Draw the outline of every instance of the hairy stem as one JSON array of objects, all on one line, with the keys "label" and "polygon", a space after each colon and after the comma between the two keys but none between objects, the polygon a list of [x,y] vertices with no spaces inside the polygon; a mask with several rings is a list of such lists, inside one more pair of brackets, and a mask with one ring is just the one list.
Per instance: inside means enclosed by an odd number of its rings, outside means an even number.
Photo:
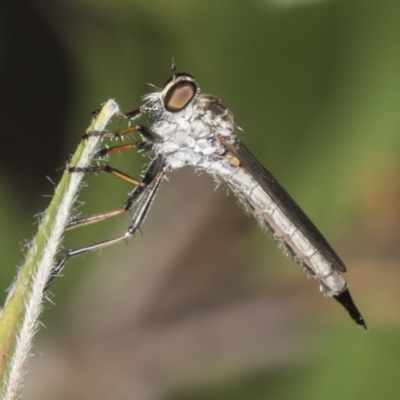
[{"label": "hairy stem", "polygon": [[[26,370],[32,344],[33,337],[39,326],[38,320],[44,299],[44,289],[51,272],[57,252],[60,246],[65,225],[70,217],[70,213],[80,187],[83,176],[82,174],[71,174],[66,171],[57,187],[51,202],[43,216],[37,233],[28,250],[24,264],[19,270],[18,274],[9,292],[5,305],[0,314],[0,344],[1,348],[0,371],[0,385],[1,400],[13,400],[17,398]],[[89,164],[100,142],[100,136],[93,136],[80,143],[70,163],[77,166],[85,166]],[[113,100],[109,100],[95,117],[87,132],[102,131],[112,117],[118,110],[118,106]]]}]

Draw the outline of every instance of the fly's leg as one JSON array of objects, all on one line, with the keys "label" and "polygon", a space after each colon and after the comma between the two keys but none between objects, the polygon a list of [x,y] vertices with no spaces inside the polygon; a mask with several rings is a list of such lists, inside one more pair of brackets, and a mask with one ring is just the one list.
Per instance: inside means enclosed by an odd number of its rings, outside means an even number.
[{"label": "fly's leg", "polygon": [[[101,221],[122,214],[138,205],[148,187],[155,178],[163,166],[162,158],[159,156],[153,160],[147,170],[143,179],[139,182],[137,186],[132,192],[125,203],[121,208],[103,213],[73,219],[69,221],[64,230],[69,230]],[[130,178],[129,182],[134,184],[135,178]],[[118,174],[117,176],[121,178]]]},{"label": "fly's leg", "polygon": [[[112,167],[107,164],[98,166],[76,167],[68,167],[69,172],[73,173],[78,172],[86,173],[107,172],[132,184],[136,185],[140,185],[142,182]],[[134,149],[138,149],[151,150],[151,143],[147,142],[139,141],[140,142],[130,143],[114,146],[98,150],[93,157],[103,157],[107,155],[123,151]],[[67,159],[67,163],[69,166],[69,159]]]},{"label": "fly's leg", "polygon": [[92,136],[99,136],[105,138],[120,138],[132,132],[137,131],[146,139],[153,143],[156,143],[162,141],[161,137],[159,135],[148,128],[142,125],[135,125],[137,126],[132,126],[120,131],[112,132],[114,131],[103,131],[87,133],[82,135],[82,139],[86,139]]},{"label": "fly's leg", "polygon": [[44,292],[47,291],[51,283],[63,268],[69,259],[124,241],[134,234],[138,230],[145,219],[159,187],[165,175],[165,166],[164,161],[161,156],[157,156],[153,161],[149,167],[142,182],[142,185],[137,187],[131,194],[123,207],[117,210],[96,215],[73,220],[67,225],[66,229],[70,229],[81,226],[100,221],[113,216],[121,214],[137,206],[136,210],[131,223],[126,233],[116,238],[107,240],[90,245],[68,250],[54,266],[46,284]]},{"label": "fly's leg", "polygon": [[[122,214],[136,206],[148,184],[154,179],[160,167],[160,161],[157,157],[150,165],[144,177],[141,181],[134,178],[108,165],[80,167],[69,167],[69,172],[74,173],[84,173],[107,172],[138,187],[132,192],[124,206],[116,210],[111,211],[86,217],[73,219],[66,225],[65,230],[68,230],[100,221]],[[152,145],[151,141],[157,141],[161,139],[158,135],[147,128],[138,125],[116,133],[112,132],[96,132],[86,135],[86,137],[93,135],[101,135],[107,137],[120,137],[135,130],[138,131],[150,141],[141,141],[134,143],[129,143],[101,149],[96,152],[95,157],[102,157],[106,155],[128,150],[133,149],[139,149],[150,150]]]},{"label": "fly's leg", "polygon": [[86,173],[107,172],[114,176],[126,181],[132,184],[137,186],[141,185],[141,181],[136,179],[125,173],[117,169],[112,167],[107,164],[103,165],[83,167],[71,167],[69,168],[69,172],[74,173],[80,173],[78,172]]},{"label": "fly's leg", "polygon": [[150,150],[152,145],[150,142],[146,142],[140,141],[138,142],[132,143],[128,143],[120,145],[109,147],[104,148],[99,150],[95,153],[94,158],[100,158],[110,154],[114,154],[115,153],[132,149],[145,150]]}]

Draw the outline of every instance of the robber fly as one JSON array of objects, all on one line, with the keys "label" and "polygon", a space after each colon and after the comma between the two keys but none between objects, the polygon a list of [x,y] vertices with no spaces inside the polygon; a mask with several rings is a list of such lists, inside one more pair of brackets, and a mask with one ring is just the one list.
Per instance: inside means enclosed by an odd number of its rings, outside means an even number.
[{"label": "robber fly", "polygon": [[212,95],[201,93],[194,78],[186,73],[177,73],[174,64],[172,76],[166,83],[163,88],[145,96],[143,105],[130,113],[120,113],[121,117],[131,121],[145,114],[153,117],[154,123],[150,129],[141,125],[132,126],[119,132],[95,132],[84,136],[94,135],[117,138],[137,130],[141,135],[142,141],[124,144],[100,150],[96,155],[101,156],[134,148],[147,150],[154,156],[142,180],[137,180],[108,165],[89,166],[84,168],[71,167],[69,172],[96,172],[105,171],[130,182],[136,186],[129,196],[123,207],[113,211],[71,220],[65,229],[69,229],[99,221],[120,214],[135,208],[135,212],[131,223],[125,234],[115,238],[67,251],[55,266],[48,285],[70,258],[126,240],[139,229],[147,214],[158,190],[167,173],[186,166],[191,166],[200,171],[204,171],[214,177],[216,181],[225,183],[263,227],[269,232],[286,254],[293,258],[311,277],[317,281],[323,293],[334,298],[342,304],[356,323],[366,328],[365,321],[352,300],[346,281],[342,276],[346,269],[345,265],[323,236],[292,198],[237,137],[235,131],[237,127],[232,113],[220,99]]}]

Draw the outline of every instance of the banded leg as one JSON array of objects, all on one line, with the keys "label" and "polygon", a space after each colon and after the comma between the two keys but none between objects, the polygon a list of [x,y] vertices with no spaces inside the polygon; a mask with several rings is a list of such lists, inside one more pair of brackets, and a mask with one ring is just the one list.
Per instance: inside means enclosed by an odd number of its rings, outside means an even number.
[{"label": "banded leg", "polygon": [[80,167],[71,167],[69,168],[69,172],[74,173],[80,173],[78,172],[86,173],[107,172],[114,176],[126,181],[132,184],[137,186],[141,185],[141,181],[136,179],[125,173],[115,168],[114,168],[107,164],[103,165],[96,166]]},{"label": "banded leg", "polygon": [[[54,278],[59,274],[69,259],[121,242],[129,239],[138,230],[145,219],[159,187],[165,175],[165,165],[161,157],[157,157],[155,161],[158,161],[158,170],[153,179],[143,191],[140,197],[140,201],[138,205],[129,228],[124,235],[111,239],[102,241],[94,244],[73,249],[67,251],[54,267],[45,287],[45,292],[46,292]],[[125,205],[128,209],[133,207],[139,200],[134,194],[138,191],[136,190],[143,187],[138,187],[131,195]],[[152,165],[157,164],[153,162]]]},{"label": "banded leg", "polygon": [[[113,175],[137,186],[137,187],[131,194],[129,198],[133,197],[134,199],[138,198],[145,188],[154,178],[158,170],[157,162],[155,159],[149,167],[144,177],[141,181],[135,179],[126,174],[107,165],[103,166],[75,167],[70,167],[68,171],[72,173],[77,172],[89,173],[92,172],[99,172],[103,171],[111,173]],[[124,206],[118,209],[85,217],[77,218],[70,220],[68,224],[66,225],[65,230],[69,230],[107,219],[114,216],[121,215],[129,209],[133,207],[127,208]],[[143,142],[139,142],[135,143],[125,144],[107,148],[101,149],[96,153],[99,157],[104,155],[118,152],[135,148],[142,148]],[[137,201],[130,201],[130,203],[137,204]]]},{"label": "banded leg", "polygon": [[[141,181],[140,181],[117,169],[106,164],[104,165],[95,166],[79,167],[69,167],[68,169],[70,173],[86,173],[107,172],[134,185],[141,185]],[[95,156],[102,157],[106,155],[123,151],[134,149],[141,149],[146,148],[147,144],[146,142],[138,142],[134,143],[129,143],[112,147],[101,149],[96,152]]]},{"label": "banded leg", "polygon": [[138,141],[140,142],[128,143],[124,144],[110,147],[107,147],[99,150],[95,153],[94,158],[100,157],[98,158],[100,158],[110,154],[118,153],[119,152],[133,149],[144,150],[150,150],[152,145],[148,142]]},{"label": "banded leg", "polygon": [[138,205],[148,187],[155,179],[157,175],[163,168],[163,161],[161,156],[158,156],[152,161],[145,174],[144,178],[140,181],[138,186],[132,191],[124,205],[121,208],[114,210],[89,216],[73,219],[66,225],[65,230],[69,230],[101,221],[122,214]]},{"label": "banded leg", "polygon": [[86,139],[92,136],[97,136],[111,138],[120,138],[126,135],[135,131],[138,131],[144,138],[153,143],[158,142],[162,140],[159,135],[148,128],[142,125],[135,125],[137,126],[132,126],[125,129],[121,131],[114,132],[110,131],[93,132],[82,135],[82,139]]}]

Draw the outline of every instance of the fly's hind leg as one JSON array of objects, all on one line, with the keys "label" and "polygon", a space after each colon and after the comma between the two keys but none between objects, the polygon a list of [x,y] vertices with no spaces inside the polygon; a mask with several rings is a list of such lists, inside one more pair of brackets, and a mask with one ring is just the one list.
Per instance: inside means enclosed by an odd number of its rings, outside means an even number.
[{"label": "fly's hind leg", "polygon": [[54,266],[45,287],[45,293],[54,279],[59,274],[69,259],[115,244],[128,239],[131,236],[139,229],[145,218],[154,199],[156,193],[165,175],[165,165],[162,157],[158,156],[151,163],[140,185],[135,188],[128,198],[123,207],[119,209],[112,211],[87,217],[79,218],[72,220],[66,227],[67,230],[97,222],[114,216],[122,214],[131,209],[137,207],[130,226],[125,234],[116,238],[107,240],[90,245],[68,250],[59,260]]},{"label": "fly's hind leg", "polygon": [[[133,178],[129,177],[128,183],[129,182],[138,186],[132,191],[132,192],[123,206],[115,210],[74,219],[70,220],[64,230],[69,230],[94,223],[122,214],[137,206],[151,182],[155,179],[157,175],[162,168],[163,164],[162,158],[159,156],[152,161],[145,174],[143,180],[138,181]],[[121,175],[115,175],[117,176],[125,180]]]}]

